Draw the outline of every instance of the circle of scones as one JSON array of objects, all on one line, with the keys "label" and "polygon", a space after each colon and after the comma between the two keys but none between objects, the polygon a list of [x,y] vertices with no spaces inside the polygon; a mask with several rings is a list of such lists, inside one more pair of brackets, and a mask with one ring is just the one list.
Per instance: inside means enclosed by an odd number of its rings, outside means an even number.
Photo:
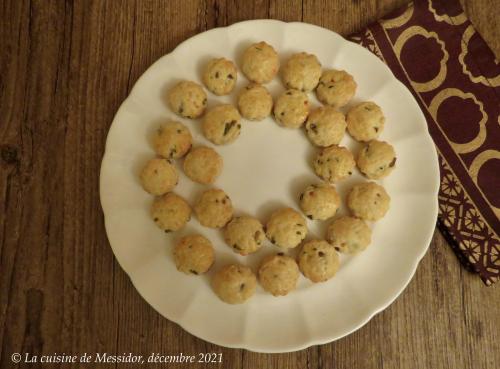
[{"label": "circle of scones", "polygon": [[184,227],[186,223],[190,220],[191,214],[191,209],[187,202],[181,197],[171,192],[155,199],[150,209],[150,213],[156,225],[167,233],[172,231],[176,231]]},{"label": "circle of scones", "polygon": [[194,207],[194,211],[199,222],[204,226],[212,228],[220,228],[225,226],[231,219],[233,215],[233,207],[230,199],[223,190],[217,189],[209,189],[204,191],[198,200]]},{"label": "circle of scones", "polygon": [[188,152],[192,145],[192,136],[188,128],[182,123],[175,121],[168,121],[157,129],[152,140],[155,152],[159,155],[169,159],[174,159],[182,157]]},{"label": "circle of scones", "polygon": [[272,80],[277,73],[280,65],[278,54],[273,47],[265,42],[261,41],[261,42],[250,45],[244,52],[242,60],[242,65],[241,67],[242,71],[250,81],[258,83],[266,83]]},{"label": "circle of scones", "polygon": [[283,208],[274,212],[271,216],[266,225],[266,236],[272,243],[282,248],[293,248],[300,244],[300,243],[306,236],[308,231],[304,217],[292,208]]},{"label": "circle of scones", "polygon": [[241,255],[247,255],[256,252],[262,247],[262,243],[265,239],[265,234],[262,225],[258,219],[248,216],[240,216],[232,219],[227,225],[224,230],[224,237],[225,241],[233,250]]},{"label": "circle of scones", "polygon": [[367,143],[360,152],[357,159],[357,165],[361,172],[370,179],[379,179],[387,176],[391,173],[395,166],[396,160],[396,155],[393,146],[383,141],[372,140]]},{"label": "circle of scones", "polygon": [[352,76],[345,71],[333,70],[328,70],[323,72],[316,90],[317,97],[322,103],[338,108],[345,106],[353,97],[357,89],[357,85]]},{"label": "circle of scones", "polygon": [[300,196],[300,207],[309,219],[325,220],[334,216],[337,212],[340,206],[340,197],[334,187],[325,183],[320,184],[314,184],[310,185],[304,190]]},{"label": "circle of scones", "polygon": [[355,161],[351,152],[347,148],[340,146],[335,145],[324,148],[319,151],[313,163],[315,173],[324,180],[331,183],[337,182],[352,175],[355,165]]},{"label": "circle of scones", "polygon": [[380,107],[373,102],[363,102],[353,107],[348,111],[346,119],[347,123],[347,130],[352,137],[358,141],[369,141],[378,138],[384,127],[385,121],[384,115]]},{"label": "circle of scones", "polygon": [[167,98],[168,104],[171,110],[181,116],[187,118],[196,118],[202,115],[205,109],[207,102],[207,95],[200,85],[191,81],[179,81],[174,87],[169,90]]},{"label": "circle of scones", "polygon": [[276,100],[274,108],[274,115],[277,122],[281,125],[288,128],[299,128],[306,120],[309,113],[309,103],[307,95],[303,92],[296,90],[288,89]]},{"label": "circle of scones", "polygon": [[216,151],[209,147],[203,146],[198,147],[194,148],[189,152],[184,161],[183,166],[185,174],[192,180],[198,183],[205,184],[212,184],[220,174],[223,167],[223,159]]},{"label": "circle of scones", "polygon": [[299,269],[296,262],[293,258],[286,256],[282,253],[277,253],[279,254],[268,255],[262,262],[259,269],[258,274],[259,281],[262,287],[268,292],[275,296],[283,296],[295,289],[299,276]]},{"label": "circle of scones", "polygon": [[253,121],[259,121],[269,116],[272,110],[273,102],[272,97],[268,91],[264,86],[257,84],[248,84],[240,93],[238,99],[238,108],[242,116],[246,119]]},{"label": "circle of scones", "polygon": [[198,275],[207,272],[214,262],[214,250],[210,241],[206,238],[200,235],[187,235],[189,236],[182,237],[175,246],[173,254],[174,254],[174,261],[178,270],[187,274],[191,274]]},{"label": "circle of scones", "polygon": [[143,188],[149,193],[156,196],[162,195],[172,190],[178,184],[178,174],[175,168],[167,159],[161,158],[153,158],[146,164],[141,173],[140,177]]},{"label": "circle of scones", "polygon": [[230,304],[239,304],[244,302],[250,298],[255,292],[257,282],[256,277],[250,268],[242,265],[233,264],[224,266],[214,274],[212,281],[212,287],[216,295],[223,301]]},{"label": "circle of scones", "polygon": [[373,182],[366,182],[353,186],[347,197],[347,205],[353,215],[364,220],[372,221],[376,221],[382,218],[388,211],[390,204],[390,198],[389,196],[383,187]]},{"label": "circle of scones", "polygon": [[321,74],[321,65],[316,56],[312,54],[309,54],[304,52],[300,52],[292,55],[288,60],[283,69],[283,80],[287,88],[291,88],[307,92],[313,90],[318,84]]},{"label": "circle of scones", "polygon": [[364,250],[367,248],[371,241],[371,230],[364,220],[355,217],[347,216],[343,216],[334,220],[327,228],[326,240],[338,251],[348,254],[355,254]]},{"label": "circle of scones", "polygon": [[210,60],[206,67],[203,74],[203,81],[208,90],[219,96],[229,94],[233,89],[237,80],[237,69],[233,62],[224,58],[218,58]]},{"label": "circle of scones", "polygon": [[321,147],[327,147],[333,145],[338,145],[344,136],[346,128],[346,122],[344,114],[329,106],[323,106],[325,107],[320,107],[314,110],[309,114],[305,127],[308,138],[315,145]]},{"label": "circle of scones", "polygon": [[213,143],[219,145],[231,143],[239,137],[241,129],[240,115],[237,109],[232,104],[221,104],[210,109],[205,115],[202,124],[202,129],[206,138]]},{"label": "circle of scones", "polygon": [[338,254],[332,246],[327,242],[323,240],[311,240],[304,244],[299,254],[298,259],[299,268],[305,277],[316,283],[326,281],[335,275],[339,268],[340,262]]}]

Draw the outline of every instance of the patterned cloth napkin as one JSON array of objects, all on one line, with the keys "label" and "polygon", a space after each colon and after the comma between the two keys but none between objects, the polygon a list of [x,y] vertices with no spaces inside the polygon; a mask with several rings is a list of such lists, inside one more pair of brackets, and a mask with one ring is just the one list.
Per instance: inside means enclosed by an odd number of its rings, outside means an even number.
[{"label": "patterned cloth napkin", "polygon": [[490,285],[500,279],[500,66],[493,53],[468,19],[457,0],[415,0],[415,1],[349,38],[367,48],[388,65],[396,77],[410,89],[425,115],[430,133],[437,147],[441,176],[438,225],[463,264],[473,271],[477,272],[486,285]]}]

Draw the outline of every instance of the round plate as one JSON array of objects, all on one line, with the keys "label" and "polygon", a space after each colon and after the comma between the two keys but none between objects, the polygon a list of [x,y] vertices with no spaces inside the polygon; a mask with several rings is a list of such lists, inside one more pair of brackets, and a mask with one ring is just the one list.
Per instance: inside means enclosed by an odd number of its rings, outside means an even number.
[{"label": "round plate", "polygon": [[[144,73],[118,111],[109,131],[101,169],[100,192],[108,238],[118,261],[144,299],[161,314],[197,337],[224,346],[263,352],[279,352],[292,351],[332,341],[353,332],[390,304],[408,284],[428,246],[435,227],[439,178],[437,155],[423,115],[411,94],[379,59],[363,48],[326,29],[304,23],[286,23],[270,20],[258,20],[238,23],[226,28],[211,29],[180,44],[172,53],[161,58]],[[182,119],[174,115],[165,104],[166,91],[181,78],[201,82],[201,70],[210,58],[224,56],[239,64],[242,51],[249,45],[262,39],[275,47],[283,63],[293,52],[304,51],[315,54],[325,68],[345,69],[353,75],[358,84],[358,91],[351,105],[364,100],[372,100],[381,106],[386,116],[386,126],[380,138],[394,145],[398,159],[396,168],[388,178],[380,181],[392,198],[389,213],[373,227],[372,243],[364,253],[351,257],[342,256],[340,270],[332,280],[315,285],[301,276],[296,290],[284,297],[274,297],[258,287],[255,295],[243,305],[228,305],[219,300],[210,288],[210,279],[214,271],[226,263],[237,261],[255,267],[266,254],[279,251],[274,245],[267,244],[255,255],[244,257],[235,254],[224,242],[220,231],[202,227],[194,216],[182,231],[170,234],[163,233],[150,218],[149,211],[153,198],[142,189],[138,179],[141,168],[154,154],[151,143],[151,135],[167,117],[182,121],[192,130],[195,144],[211,145],[202,135],[199,120]],[[268,118],[260,122],[243,121],[241,135],[233,144],[214,147],[224,158],[224,169],[214,186],[224,189],[232,199],[237,214],[255,215],[264,222],[272,211],[281,206],[297,207],[298,195],[308,184],[319,181],[312,171],[311,161],[316,151],[302,131],[283,128]],[[206,276],[190,276],[177,271],[172,259],[172,246],[180,236],[195,232],[201,233],[210,239],[216,249],[216,264]],[[192,203],[205,187],[192,182],[182,174],[181,162],[177,161],[181,179],[175,191]],[[221,102],[236,102],[237,92],[247,84],[245,77],[239,72],[237,87],[231,96],[217,97],[208,92],[208,107]],[[309,238],[323,238],[328,222],[308,221]],[[351,186],[364,180],[358,172],[338,185],[342,199]],[[284,89],[278,77],[266,86],[275,98]],[[341,142],[356,154],[360,146],[347,135]],[[320,106],[312,92],[310,93],[311,107]]]}]

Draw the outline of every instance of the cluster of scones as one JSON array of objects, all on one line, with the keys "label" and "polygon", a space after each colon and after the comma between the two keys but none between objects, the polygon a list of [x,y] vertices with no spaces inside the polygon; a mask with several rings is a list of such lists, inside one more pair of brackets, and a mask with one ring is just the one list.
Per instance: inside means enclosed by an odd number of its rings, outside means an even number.
[{"label": "cluster of scones", "polygon": [[[199,222],[205,227],[222,229],[225,241],[230,248],[242,256],[257,252],[267,239],[283,251],[303,244],[296,260],[281,251],[263,258],[256,276],[250,267],[237,264],[226,265],[214,273],[211,285],[215,293],[222,301],[232,304],[243,303],[254,294],[258,280],[265,290],[275,296],[284,296],[296,287],[300,272],[312,282],[322,282],[334,277],[339,267],[338,252],[354,254],[364,250],[371,243],[371,229],[367,223],[381,219],[389,209],[390,198],[382,186],[372,181],[354,185],[347,196],[347,205],[352,215],[337,217],[329,226],[324,240],[315,239],[303,242],[308,232],[305,216],[312,220],[326,220],[334,217],[342,202],[333,184],[352,175],[356,166],[366,178],[375,180],[385,177],[393,170],[396,160],[395,151],[391,145],[378,139],[384,127],[385,118],[379,106],[372,102],[363,102],[354,106],[345,115],[337,109],[344,106],[354,97],[357,85],[350,73],[339,70],[323,70],[316,56],[303,52],[292,55],[282,69],[282,79],[287,89],[275,102],[264,85],[276,76],[280,68],[278,55],[272,46],[263,41],[247,47],[242,58],[241,70],[250,82],[238,96],[237,107],[230,104],[220,104],[206,111],[207,95],[202,86],[192,81],[180,81],[168,91],[167,102],[170,109],[181,117],[193,119],[202,117],[202,130],[205,137],[216,145],[229,144],[238,138],[242,128],[241,117],[251,121],[259,121],[272,114],[279,125],[289,128],[304,127],[308,138],[319,149],[313,163],[314,172],[324,181],[306,187],[298,199],[303,214],[291,208],[282,208],[274,212],[264,225],[256,218],[249,216],[234,217],[231,199],[222,189],[211,188],[204,191],[192,208],[182,197],[172,192],[178,182],[178,174],[171,160],[184,157],[183,171],[194,182],[211,185],[222,171],[223,159],[212,147],[193,145],[192,135],[185,125],[176,121],[169,121],[157,130],[153,143],[157,156],[146,164],[141,174],[143,188],[156,197],[151,207],[151,215],[157,226],[166,232],[176,231],[184,227],[191,217],[192,209]],[[185,273],[199,275],[207,272],[214,262],[214,248],[207,238],[199,234],[192,234],[180,238],[174,248],[174,260],[178,270]],[[208,90],[218,96],[230,94],[237,81],[237,68],[233,62],[224,58],[210,60],[203,73],[203,83]],[[338,145],[347,130],[354,139],[365,144],[356,159],[348,149]],[[325,105],[311,111],[307,93],[315,90],[317,99]]]}]

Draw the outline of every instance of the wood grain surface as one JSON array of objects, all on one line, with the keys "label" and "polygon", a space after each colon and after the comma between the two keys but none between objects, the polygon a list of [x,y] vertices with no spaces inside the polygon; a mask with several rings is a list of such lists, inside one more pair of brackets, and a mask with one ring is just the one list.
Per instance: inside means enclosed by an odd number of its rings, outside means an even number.
[{"label": "wood grain surface", "polygon": [[[463,269],[438,231],[408,288],[391,306],[358,331],[339,341],[294,353],[270,355],[222,348],[197,339],[162,317],[143,301],[117,263],[107,241],[99,199],[98,178],[107,132],[116,111],[137,79],[149,65],[187,38],[208,29],[248,19],[267,18],[314,23],[347,35],[406,2],[402,0],[329,0],[181,1],[99,1],[1,0],[0,12],[0,368],[16,367],[10,360],[13,353],[49,354],[54,353],[82,354],[99,352],[148,354],[155,352],[166,354],[209,352],[223,353],[223,364],[168,365],[173,368],[329,368],[500,368],[500,286],[485,287],[478,277]],[[500,53],[500,23],[498,19],[498,0],[462,0],[466,12],[498,57]],[[52,364],[44,367],[86,367],[82,364]],[[20,367],[43,367],[39,363]],[[138,366],[119,364],[122,368]]]}]

